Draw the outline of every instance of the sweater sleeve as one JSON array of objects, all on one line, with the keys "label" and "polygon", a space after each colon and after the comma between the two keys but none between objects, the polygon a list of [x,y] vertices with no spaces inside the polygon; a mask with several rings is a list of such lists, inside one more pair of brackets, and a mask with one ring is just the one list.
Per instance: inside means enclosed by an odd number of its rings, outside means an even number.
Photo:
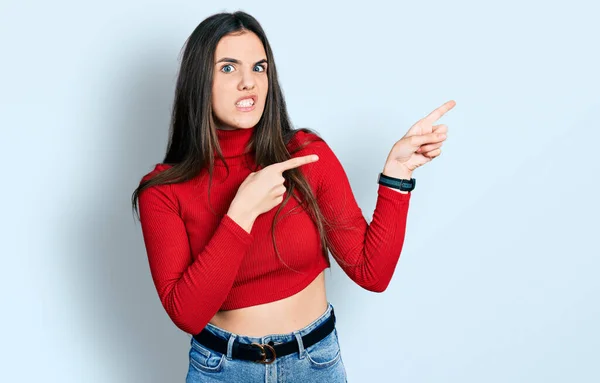
[{"label": "sweater sleeve", "polygon": [[[378,185],[376,206],[373,214],[372,221],[368,224],[361,211],[353,194],[347,175],[338,159],[326,142],[320,141],[312,144],[314,149],[309,152],[319,154],[320,160],[315,163],[313,172],[317,180],[317,197],[320,209],[328,222],[326,229],[331,252],[339,265],[352,280],[365,289],[375,292],[382,292],[388,287],[400,257],[404,242],[409,204],[411,193],[400,193],[382,185]],[[376,182],[375,176],[371,182]]]},{"label": "sweater sleeve", "polygon": [[139,196],[139,209],[141,226],[152,278],[163,306],[171,319],[180,329],[193,335],[199,333],[219,309],[226,298],[232,286],[243,257],[253,240],[253,235],[247,232],[227,215],[224,215],[204,249],[196,257],[191,254],[186,229],[179,213],[178,202],[172,191],[171,185],[157,185],[143,190]]}]

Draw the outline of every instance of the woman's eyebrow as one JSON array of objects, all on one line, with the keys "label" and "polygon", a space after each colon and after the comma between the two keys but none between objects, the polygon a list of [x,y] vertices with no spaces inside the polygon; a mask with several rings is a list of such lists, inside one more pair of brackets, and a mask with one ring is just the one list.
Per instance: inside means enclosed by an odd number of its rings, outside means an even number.
[{"label": "woman's eyebrow", "polygon": [[[232,63],[239,64],[242,62],[238,60],[233,58],[224,57],[217,61],[217,63],[223,62],[227,62]],[[254,64],[255,65],[264,63],[268,63],[266,59],[262,59]]]}]

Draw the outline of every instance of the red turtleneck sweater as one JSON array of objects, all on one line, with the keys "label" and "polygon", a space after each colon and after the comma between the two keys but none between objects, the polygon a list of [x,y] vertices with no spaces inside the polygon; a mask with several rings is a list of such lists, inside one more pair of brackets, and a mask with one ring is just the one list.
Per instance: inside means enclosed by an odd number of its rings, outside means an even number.
[{"label": "red turtleneck sweater", "polygon": [[[226,214],[239,186],[250,173],[254,162],[253,153],[244,153],[244,148],[253,133],[253,129],[217,130],[220,145],[231,173],[228,178],[224,165],[217,157],[210,196],[213,213],[208,202],[208,171],[204,170],[192,180],[177,184],[153,186],[139,194],[139,207],[142,231],[152,277],[162,304],[172,320],[180,329],[191,334],[198,334],[219,310],[228,310],[256,305],[283,299],[301,291],[328,266],[320,249],[318,230],[306,212],[299,208],[287,215],[299,203],[292,197],[279,215],[275,228],[275,236],[279,258],[272,243],[271,225],[278,206],[256,218],[250,233],[246,231]],[[378,186],[377,201],[371,224],[367,223],[354,197],[346,174],[340,162],[328,145],[322,140],[311,143],[292,157],[318,153],[319,161],[299,167],[309,182],[324,216],[334,224],[327,232],[331,252],[349,265],[338,264],[352,280],[367,290],[381,292],[388,286],[400,256],[404,240],[410,193],[400,193],[382,185]],[[314,135],[299,131],[287,146],[290,150],[306,138],[315,139]],[[158,163],[142,180],[147,179],[170,166]]]}]

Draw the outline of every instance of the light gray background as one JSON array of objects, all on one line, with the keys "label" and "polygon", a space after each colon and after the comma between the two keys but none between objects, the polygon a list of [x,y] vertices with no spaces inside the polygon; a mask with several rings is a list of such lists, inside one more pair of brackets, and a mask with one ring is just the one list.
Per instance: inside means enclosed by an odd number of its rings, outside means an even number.
[{"label": "light gray background", "polygon": [[415,172],[418,183],[412,198],[405,246],[390,288],[383,294],[368,293],[352,283],[336,265],[328,277],[328,297],[336,308],[344,362],[352,382],[600,382],[599,278],[598,115],[600,110],[597,6],[592,2],[506,1],[502,2],[440,1],[338,3],[319,1],[283,5],[275,2],[125,1],[106,0],[102,2],[60,1],[2,1],[0,15],[0,85],[3,173],[1,356],[0,382],[183,382],[186,373],[189,337],[171,323],[160,304],[149,273],[140,227],[130,213],[130,195],[142,175],[162,160],[166,146],[170,110],[180,49],[199,21],[218,11],[244,9],[259,19],[269,36],[294,125],[316,129],[332,146],[345,168],[365,217],[370,221],[376,200],[376,179],[392,146],[413,123],[447,100],[454,99],[458,105],[439,122],[449,125],[449,136],[441,157]]}]

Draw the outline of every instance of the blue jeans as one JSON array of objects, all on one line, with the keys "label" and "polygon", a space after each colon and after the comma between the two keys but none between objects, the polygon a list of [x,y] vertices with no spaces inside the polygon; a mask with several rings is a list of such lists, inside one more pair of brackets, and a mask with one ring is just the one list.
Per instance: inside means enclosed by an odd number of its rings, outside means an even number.
[{"label": "blue jeans", "polygon": [[[325,321],[331,314],[333,307],[329,302],[326,312],[306,327],[288,334],[275,334],[262,337],[250,337],[234,334],[211,324],[207,324],[206,329],[228,341],[228,352],[224,354],[212,350],[200,344],[192,336],[189,354],[189,367],[185,383],[208,382],[281,383],[308,383],[315,382],[338,383],[347,382],[345,368],[342,362],[338,337],[336,329],[320,341],[304,349],[301,337],[305,335]],[[291,341],[298,342],[299,352],[276,358],[272,364],[263,364],[245,360],[231,359],[233,340],[249,344],[254,343],[265,344],[272,340],[275,344]]]}]

